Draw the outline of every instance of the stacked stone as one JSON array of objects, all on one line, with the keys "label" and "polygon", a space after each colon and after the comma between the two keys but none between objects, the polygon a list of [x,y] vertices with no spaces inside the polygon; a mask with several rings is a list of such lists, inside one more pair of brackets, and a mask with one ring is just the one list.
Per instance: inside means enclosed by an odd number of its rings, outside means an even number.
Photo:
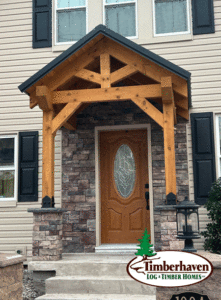
[{"label": "stacked stone", "polygon": [[159,238],[157,243],[156,244],[156,250],[182,250],[184,247],[184,242],[177,239],[177,228],[176,215],[176,211],[174,207],[169,205],[165,205],[161,206],[156,206],[155,209],[155,215],[154,219],[157,224],[155,228],[155,232],[157,230]]},{"label": "stacked stone", "polygon": [[189,197],[189,182],[188,171],[187,150],[187,139],[186,126],[186,122],[184,123],[180,123],[175,126],[175,149],[176,171],[177,193],[177,197],[178,201],[183,201],[186,195],[187,196]]},{"label": "stacked stone", "polygon": [[[151,124],[152,136],[151,135],[152,146],[151,144],[152,152],[152,171],[153,193],[154,217],[154,226],[155,246],[157,250],[178,250],[183,249],[183,242],[176,239],[176,216],[175,209],[166,205],[165,171],[164,152],[163,131],[155,124]],[[188,168],[187,157],[186,128],[186,122],[180,119],[179,118],[178,123],[175,127],[175,147],[177,194],[177,201],[184,201],[185,196],[189,196]],[[161,210],[164,205],[166,210]]]},{"label": "stacked stone", "polygon": [[[93,252],[95,248],[95,144],[95,139],[94,130],[95,126],[127,125],[136,124],[151,124],[151,140],[153,197],[154,207],[166,204],[165,175],[163,130],[137,106],[132,101],[125,101],[122,103],[98,103],[92,104],[77,116],[77,131],[71,131],[62,128],[62,140],[63,144],[62,159],[62,206],[68,210],[64,215],[63,240],[63,253],[78,252]],[[186,121],[179,117],[178,123],[175,128],[175,141],[176,163],[177,185],[177,192],[178,200],[181,201],[188,195],[189,188],[187,162],[186,127]],[[155,243],[162,247],[161,234],[161,213],[154,209],[155,235]]]},{"label": "stacked stone", "polygon": [[11,299],[16,300],[21,300],[22,298],[23,286],[22,282],[23,278],[23,262],[26,261],[26,258],[20,255],[14,255],[2,253],[0,255],[0,299],[3,300],[7,300]]},{"label": "stacked stone", "polygon": [[64,210],[59,208],[43,208],[39,209],[29,209],[28,212],[33,212],[34,217],[33,236],[33,248],[32,246],[33,251],[32,255],[33,255],[32,259],[36,261],[49,260],[56,261],[61,259],[62,255],[62,222],[63,224],[62,215]]},{"label": "stacked stone", "polygon": [[80,252],[95,252],[95,212],[96,208],[95,197],[95,141],[94,126],[120,125],[146,123],[150,123],[150,118],[135,105],[130,101],[126,101],[123,105],[120,103],[108,103],[92,104],[80,114],[77,117],[77,131],[69,131],[63,128],[62,135],[63,148],[62,155],[63,153],[62,170],[63,174],[62,181],[62,207],[67,209],[67,213],[64,214],[63,241],[63,253]]},{"label": "stacked stone", "polygon": [[63,225],[63,253],[78,252],[94,252],[95,246],[95,153],[94,130],[88,129],[86,130],[78,130],[74,132],[63,131],[63,165],[62,169],[63,173],[62,206],[68,211],[64,214]]}]

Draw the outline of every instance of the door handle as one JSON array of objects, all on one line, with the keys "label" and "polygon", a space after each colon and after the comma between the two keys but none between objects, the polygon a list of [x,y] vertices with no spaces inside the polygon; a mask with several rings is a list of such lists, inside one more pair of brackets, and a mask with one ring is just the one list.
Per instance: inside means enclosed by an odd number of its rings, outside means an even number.
[{"label": "door handle", "polygon": [[145,192],[145,196],[146,202],[147,206],[146,204],[146,209],[149,210],[149,192],[147,192],[149,191]]}]

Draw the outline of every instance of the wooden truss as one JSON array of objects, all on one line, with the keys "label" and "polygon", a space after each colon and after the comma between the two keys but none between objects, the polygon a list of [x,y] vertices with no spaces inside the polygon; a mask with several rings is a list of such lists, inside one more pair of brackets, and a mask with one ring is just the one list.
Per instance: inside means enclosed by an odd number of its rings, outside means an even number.
[{"label": "wooden truss", "polygon": [[[28,89],[30,97],[30,107],[32,108],[38,105],[43,111],[43,177],[42,186],[43,198],[48,195],[51,199],[54,195],[54,138],[58,129],[63,126],[72,130],[76,130],[76,115],[93,102],[132,100],[137,105],[158,124],[162,127],[164,134],[165,164],[166,195],[176,195],[175,149],[174,148],[174,125],[178,114],[187,120],[189,116],[188,109],[188,96],[187,83],[184,79],[121,45],[105,37],[95,43],[85,46],[66,60]],[[160,103],[161,110],[158,109]]]}]

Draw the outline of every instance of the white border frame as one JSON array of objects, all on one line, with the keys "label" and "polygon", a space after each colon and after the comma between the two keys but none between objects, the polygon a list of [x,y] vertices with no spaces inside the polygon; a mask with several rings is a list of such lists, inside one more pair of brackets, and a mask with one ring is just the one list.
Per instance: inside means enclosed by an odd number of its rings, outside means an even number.
[{"label": "white border frame", "polygon": [[100,187],[100,171],[99,148],[99,133],[102,131],[107,131],[126,130],[147,129],[147,141],[148,161],[148,165],[149,185],[149,189],[150,221],[151,243],[154,243],[154,219],[153,198],[152,175],[152,164],[151,141],[151,124],[136,124],[134,125],[123,125],[105,126],[101,126],[95,127],[95,179],[96,201],[96,247],[101,246],[101,210]]},{"label": "white border frame", "polygon": [[138,37],[138,11],[137,0],[133,0],[125,2],[111,3],[105,3],[106,0],[103,0],[103,25],[105,25],[106,27],[105,20],[105,16],[106,18],[105,11],[105,6],[121,5],[122,3],[122,5],[129,4],[135,4],[135,15],[136,21],[135,19],[136,29],[136,36],[132,36],[128,37],[125,38],[132,39],[137,39]]},{"label": "white border frame", "polygon": [[54,36],[55,46],[58,45],[64,45],[75,44],[77,41],[62,42],[58,42],[57,39],[57,11],[62,10],[68,10],[75,9],[86,8],[86,35],[88,32],[88,0],[84,0],[86,1],[86,5],[84,6],[77,6],[69,8],[70,7],[62,8],[57,8],[57,0],[55,0],[54,9],[54,14],[53,24],[52,24],[54,29],[53,32],[54,32]]},{"label": "white border frame", "polygon": [[180,32],[166,33],[156,34],[156,30],[155,13],[155,0],[152,0],[153,10],[153,37],[171,36],[178,35],[182,35],[189,34],[191,33],[190,24],[190,20],[191,16],[190,11],[190,4],[189,0],[185,0],[187,1],[187,28],[188,30],[184,32]]},{"label": "white border frame", "polygon": [[15,174],[14,175],[14,197],[12,198],[0,198],[0,202],[5,201],[17,201],[18,183],[18,136],[15,134],[11,135],[0,135],[0,139],[7,138],[14,138],[14,168],[10,167],[0,167],[0,169],[1,171],[6,170],[14,170]]}]

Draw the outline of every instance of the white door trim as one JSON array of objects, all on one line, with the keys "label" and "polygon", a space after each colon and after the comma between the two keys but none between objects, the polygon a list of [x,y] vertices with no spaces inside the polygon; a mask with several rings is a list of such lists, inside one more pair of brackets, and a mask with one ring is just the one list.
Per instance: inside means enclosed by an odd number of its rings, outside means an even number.
[{"label": "white door trim", "polygon": [[101,212],[100,189],[100,180],[99,147],[99,131],[123,130],[127,129],[130,130],[143,129],[147,129],[147,139],[148,161],[149,184],[149,192],[150,200],[149,198],[150,212],[150,217],[151,239],[151,243],[155,244],[154,243],[154,222],[153,199],[152,176],[152,166],[151,143],[151,124],[136,124],[132,125],[125,125],[105,126],[101,126],[95,127],[95,186],[96,198],[95,196],[96,204],[96,247],[101,246]]}]

